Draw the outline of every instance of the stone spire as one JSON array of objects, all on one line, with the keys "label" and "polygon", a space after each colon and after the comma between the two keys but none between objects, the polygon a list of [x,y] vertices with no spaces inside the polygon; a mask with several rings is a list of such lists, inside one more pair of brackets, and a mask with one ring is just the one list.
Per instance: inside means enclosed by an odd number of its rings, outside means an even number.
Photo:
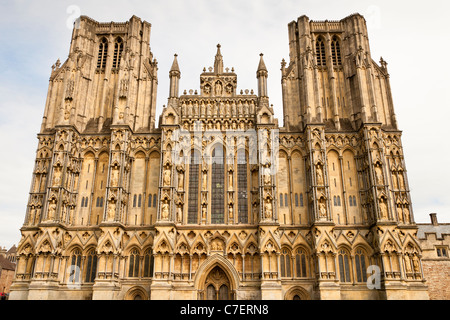
[{"label": "stone spire", "polygon": [[169,73],[170,83],[170,87],[169,98],[174,98],[178,97],[179,89],[179,81],[181,74],[177,60],[177,54],[175,54],[173,63],[171,69]]},{"label": "stone spire", "polygon": [[221,46],[219,43],[217,46],[217,52],[215,57],[214,68],[214,73],[217,74],[222,74],[223,72],[223,58],[220,51]]},{"label": "stone spire", "polygon": [[263,59],[263,55],[261,52],[260,56],[260,60],[257,72],[258,86],[259,97],[267,97],[267,82],[268,72]]},{"label": "stone spire", "polygon": [[259,73],[265,71],[267,74],[267,69],[264,62],[263,57],[263,53],[261,53],[260,56],[260,60],[257,72]]},{"label": "stone spire", "polygon": [[174,55],[174,60],[171,68],[170,73],[175,72],[180,72],[180,71],[177,59],[177,54]]}]

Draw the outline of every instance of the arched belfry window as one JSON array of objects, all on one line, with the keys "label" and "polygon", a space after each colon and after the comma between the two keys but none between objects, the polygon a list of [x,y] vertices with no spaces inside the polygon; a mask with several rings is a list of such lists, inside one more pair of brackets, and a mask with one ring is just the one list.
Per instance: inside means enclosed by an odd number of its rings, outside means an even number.
[{"label": "arched belfry window", "polygon": [[320,66],[326,66],[326,62],[325,47],[324,41],[322,37],[319,37],[316,42],[316,53],[317,65]]},{"label": "arched belfry window", "polygon": [[124,46],[122,38],[118,37],[115,42],[114,50],[113,63],[113,68],[117,68],[120,66],[120,62]]},{"label": "arched belfry window", "polygon": [[334,66],[338,66],[342,65],[341,52],[339,39],[335,36],[332,38],[331,47],[333,63]]},{"label": "arched belfry window", "polygon": [[107,55],[108,49],[108,42],[106,38],[102,38],[99,45],[98,61],[97,68],[104,69],[106,66]]},{"label": "arched belfry window", "polygon": [[193,224],[198,223],[198,213],[199,183],[199,174],[200,154],[195,150],[191,150],[191,159],[189,167],[189,179],[188,202],[188,223]]},{"label": "arched belfry window", "polygon": [[248,223],[248,200],[247,179],[248,175],[247,166],[247,158],[246,153],[244,149],[239,149],[237,155],[237,165],[238,199],[238,215],[239,223]]},{"label": "arched belfry window", "polygon": [[224,223],[224,217],[225,205],[224,201],[225,179],[224,154],[223,147],[224,146],[220,145],[214,148],[212,152],[211,171],[211,223],[216,224],[220,224]]}]

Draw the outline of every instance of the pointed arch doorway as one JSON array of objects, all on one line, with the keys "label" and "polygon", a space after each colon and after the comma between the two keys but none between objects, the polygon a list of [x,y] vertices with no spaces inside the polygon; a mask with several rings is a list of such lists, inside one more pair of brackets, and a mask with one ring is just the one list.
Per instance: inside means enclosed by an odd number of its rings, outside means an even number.
[{"label": "pointed arch doorway", "polygon": [[209,273],[206,278],[205,285],[206,291],[205,300],[232,300],[231,284],[229,279],[227,275],[220,266],[215,266]]}]

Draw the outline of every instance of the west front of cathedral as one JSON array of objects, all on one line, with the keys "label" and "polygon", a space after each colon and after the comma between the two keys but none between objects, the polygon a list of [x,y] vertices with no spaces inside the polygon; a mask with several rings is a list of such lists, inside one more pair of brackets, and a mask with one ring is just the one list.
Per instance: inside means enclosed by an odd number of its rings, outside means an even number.
[{"label": "west front of cathedral", "polygon": [[52,67],[27,208],[17,252],[17,270],[9,299],[84,299],[221,300],[410,299],[429,299],[422,265],[422,250],[417,238],[417,226],[414,220],[400,131],[395,116],[387,64],[383,59],[378,63],[371,58],[366,22],[361,15],[355,14],[339,21],[312,21],[304,15],[289,24],[289,62],[280,63],[283,104],[283,127],[279,125],[269,100],[267,84],[268,72],[261,54],[256,72],[257,90],[238,91],[235,69],[225,68],[220,45],[215,48],[214,66],[202,71],[199,91],[180,92],[179,83],[181,73],[176,54],[170,72],[170,93],[161,115],[156,115],[157,62],[150,49],[150,24],[134,16],[125,23],[100,23],[83,15],[73,31],[68,59]]}]

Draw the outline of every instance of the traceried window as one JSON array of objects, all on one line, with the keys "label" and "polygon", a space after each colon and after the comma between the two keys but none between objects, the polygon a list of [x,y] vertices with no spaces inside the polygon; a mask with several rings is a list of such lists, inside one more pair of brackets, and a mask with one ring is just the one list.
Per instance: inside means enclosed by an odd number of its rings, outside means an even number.
[{"label": "traceried window", "polygon": [[148,207],[152,207],[152,195],[151,193],[148,197]]},{"label": "traceried window", "polygon": [[298,248],[295,252],[295,277],[299,278],[303,278],[307,277],[307,259],[306,252],[302,249]]},{"label": "traceried window", "polygon": [[139,275],[139,268],[140,260],[139,251],[136,249],[132,249],[131,253],[130,251],[129,264],[129,277],[138,277]]},{"label": "traceried window", "polygon": [[120,62],[124,46],[122,38],[118,37],[115,42],[114,50],[113,63],[113,68],[117,68],[120,66]]},{"label": "traceried window", "polygon": [[325,49],[325,45],[322,37],[319,37],[316,42],[316,53],[317,65],[320,66],[326,66],[326,60]]},{"label": "traceried window", "polygon": [[344,250],[340,250],[339,253],[338,259],[339,265],[340,278],[340,282],[351,282],[350,273],[349,256],[348,252]]},{"label": "traceried window", "polygon": [[156,208],[157,195],[155,193],[153,196],[153,207]]},{"label": "traceried window", "polygon": [[281,272],[281,277],[291,277],[291,256],[289,250],[285,248],[283,248],[281,252],[280,258]]},{"label": "traceried window", "polygon": [[103,37],[100,42],[99,47],[98,59],[97,68],[102,69],[104,69],[106,66],[107,55],[108,49],[108,43],[107,39]]},{"label": "traceried window", "polygon": [[338,39],[335,35],[332,39],[331,46],[332,55],[333,63],[334,66],[338,66],[342,65],[341,53],[340,44]]},{"label": "traceried window", "polygon": [[357,282],[367,282],[366,263],[366,256],[363,250],[359,249],[356,251],[355,258],[355,264],[356,270]]},{"label": "traceried window", "polygon": [[225,206],[224,201],[224,177],[225,173],[224,168],[224,154],[222,146],[218,146],[213,149],[212,153],[211,176],[211,223],[215,224],[219,224],[224,223],[224,210]]},{"label": "traceried window", "polygon": [[86,264],[85,277],[85,282],[88,283],[93,283],[95,279],[96,275],[97,265],[97,256],[94,249],[93,249],[91,250],[90,250],[87,256]]},{"label": "traceried window", "polygon": [[153,257],[151,249],[149,249],[145,252],[144,257],[144,264],[143,277],[152,277],[153,275]]},{"label": "traceried window", "polygon": [[295,198],[294,202],[295,200],[295,207],[298,207],[299,205],[299,201],[297,192],[294,197]]},{"label": "traceried window", "polygon": [[247,166],[247,160],[245,150],[239,149],[237,156],[237,169],[238,191],[238,217],[239,223],[248,223],[248,198],[247,179],[248,175]]},{"label": "traceried window", "polygon": [[80,250],[79,249],[75,249],[72,254],[71,263],[71,270],[68,281],[70,283],[80,283],[81,281],[80,275],[81,269],[81,265],[82,255]]},{"label": "traceried window", "polygon": [[198,223],[198,209],[199,175],[199,167],[200,159],[199,155],[197,151],[192,150],[191,155],[191,162],[189,168],[189,182],[188,205],[188,223],[193,224]]},{"label": "traceried window", "polygon": [[303,197],[303,193],[301,193],[300,196],[300,206],[303,207],[304,205]]}]

